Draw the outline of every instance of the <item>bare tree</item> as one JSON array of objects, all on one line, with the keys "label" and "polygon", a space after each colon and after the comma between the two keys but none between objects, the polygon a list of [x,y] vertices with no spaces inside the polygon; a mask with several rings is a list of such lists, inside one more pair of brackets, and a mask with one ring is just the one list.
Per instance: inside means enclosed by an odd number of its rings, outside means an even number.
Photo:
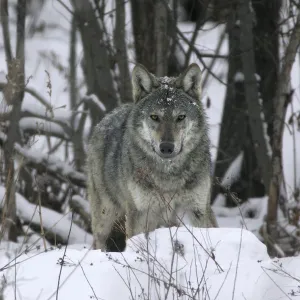
[{"label": "bare tree", "polygon": [[297,18],[290,37],[283,59],[282,66],[280,71],[279,80],[274,99],[275,114],[273,124],[273,136],[272,149],[273,153],[272,158],[272,175],[269,190],[268,213],[267,217],[268,227],[268,231],[272,239],[275,241],[278,236],[277,221],[277,213],[281,187],[284,179],[283,175],[282,160],[282,139],[287,107],[290,101],[291,87],[290,89],[291,71],[300,42],[300,13],[298,12]]},{"label": "bare tree", "polygon": [[[282,169],[282,136],[287,107],[292,97],[290,86],[290,74],[299,41],[299,15],[291,31],[285,35],[290,37],[281,68],[279,68],[279,35],[283,23],[279,19],[281,0],[216,0],[212,1],[184,0],[165,1],[135,0],[128,1],[118,0],[108,2],[101,0],[72,0],[70,8],[60,0],[61,9],[66,9],[71,17],[69,41],[69,67],[65,68],[58,60],[43,53],[41,57],[49,60],[68,80],[69,109],[63,118],[57,114],[51,103],[36,90],[27,86],[24,73],[25,13],[25,0],[17,0],[17,52],[12,51],[9,27],[8,0],[1,0],[1,23],[4,49],[7,61],[7,82],[0,82],[0,86],[10,110],[1,114],[0,146],[4,153],[3,180],[7,192],[2,217],[9,239],[15,240],[22,228],[18,224],[19,217],[16,208],[15,192],[22,194],[31,203],[39,203],[42,211],[45,206],[61,214],[71,208],[75,213],[76,222],[87,232],[91,231],[88,206],[86,199],[84,167],[85,163],[85,144],[93,127],[109,112],[122,103],[132,103],[129,52],[134,51],[135,62],[141,63],[158,76],[178,74],[189,63],[194,54],[207,72],[203,81],[205,85],[213,78],[226,86],[226,95],[220,131],[220,137],[214,176],[222,179],[233,162],[242,155],[241,175],[229,186],[225,186],[229,181],[214,186],[212,201],[219,192],[228,195],[226,206],[236,206],[238,198],[246,202],[249,197],[269,195],[267,242],[277,237],[277,211],[281,186],[284,181]],[[225,22],[225,30],[217,44],[216,53],[209,54],[200,52],[198,43],[201,31],[208,20],[216,26]],[[125,247],[124,220],[119,220],[112,233],[108,249],[116,251]],[[186,12],[185,19],[195,23],[188,37],[178,26],[179,12],[183,5]],[[30,142],[37,135],[46,140],[48,148],[36,158],[35,152],[30,150]],[[225,82],[215,74],[213,66],[219,58],[230,66]],[[22,104],[23,97],[27,92],[45,108],[45,114]],[[133,37],[133,50],[127,40],[126,13],[129,4],[131,9]],[[84,51],[80,61],[85,81],[81,83],[77,71],[79,54],[76,50],[78,36]],[[221,55],[219,51],[227,33],[229,46],[229,55]],[[54,158],[53,154],[64,146],[65,161]],[[32,118],[50,126],[38,126],[33,122],[25,122]],[[289,18],[295,20],[293,15],[295,4],[292,0]],[[17,171],[14,163],[17,157],[22,161]],[[31,227],[36,231],[44,228],[35,224]],[[30,39],[36,34],[36,30],[29,30]],[[46,237],[53,242],[55,234],[51,233]],[[82,85],[86,86],[87,94],[82,94]],[[207,64],[205,58],[211,58]],[[68,242],[61,237],[61,242]],[[232,192],[238,196],[231,197]],[[34,26],[38,26],[37,18]]]},{"label": "bare tree", "polygon": [[7,1],[2,1],[1,6],[3,10],[0,15],[5,17],[2,21],[2,27],[5,44],[8,73],[7,78],[7,84],[4,91],[4,96],[7,103],[12,106],[9,118],[9,125],[7,131],[7,140],[4,146],[6,181],[6,192],[5,207],[3,211],[3,219],[4,225],[2,230],[7,231],[9,240],[16,241],[17,237],[16,226],[16,213],[15,190],[15,181],[18,176],[14,166],[13,154],[14,152],[14,143],[20,140],[18,123],[21,115],[21,107],[24,95],[25,81],[25,53],[24,49],[25,45],[25,29],[26,1],[24,0],[18,0],[17,7],[17,36],[16,55],[14,59],[12,56],[12,51],[10,48],[9,31],[7,19],[8,14],[7,5]]},{"label": "bare tree", "polygon": [[[228,13],[227,22],[230,49],[229,60],[228,84],[221,128],[218,152],[215,171],[215,175],[218,179],[223,177],[231,164],[239,154],[243,152],[243,161],[240,176],[231,186],[231,191],[236,193],[241,200],[245,201],[250,197],[259,197],[264,195],[268,188],[270,177],[270,142],[272,138],[272,126],[274,86],[278,80],[279,52],[279,19],[280,1],[260,0],[262,1],[248,1],[248,10],[243,13],[242,8],[246,1],[231,1],[231,10],[228,5],[226,9]],[[215,184],[213,192],[213,199],[221,190],[219,184]],[[237,205],[231,201],[229,196],[228,205]]]}]

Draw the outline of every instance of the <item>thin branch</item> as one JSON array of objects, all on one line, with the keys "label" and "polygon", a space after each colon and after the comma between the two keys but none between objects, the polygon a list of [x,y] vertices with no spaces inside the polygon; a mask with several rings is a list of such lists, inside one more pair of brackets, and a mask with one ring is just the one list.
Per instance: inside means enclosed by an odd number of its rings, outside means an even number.
[{"label": "thin branch", "polygon": [[180,30],[180,29],[177,28],[177,32],[179,36],[183,39],[184,42],[192,48],[197,57],[203,65],[207,71],[208,72],[219,82],[224,85],[228,85],[226,83],[219,78],[209,69],[204,61],[202,56],[201,54],[196,47],[196,46],[191,44],[190,42],[184,35]]},{"label": "thin branch", "polygon": [[[227,31],[226,32],[226,28],[225,28],[222,33],[219,39],[215,52],[216,53],[211,56],[212,58],[212,59],[208,67],[209,70],[212,70],[215,64],[217,58],[220,58],[219,51],[220,53],[221,47],[225,39]],[[210,73],[208,71],[202,82],[202,85],[205,89],[206,87]],[[201,54],[202,57],[205,57],[205,56],[205,54]],[[209,57],[210,56],[206,56],[207,57]],[[228,56],[225,57],[228,58]]]},{"label": "thin branch", "polygon": [[93,293],[94,297],[94,299],[99,299],[99,297],[97,297],[94,289],[87,277],[87,276],[80,262],[80,260],[78,263],[82,271],[85,278]]},{"label": "thin branch", "polygon": [[73,15],[72,20],[70,34],[70,42],[69,63],[69,73],[70,93],[70,106],[72,110],[74,110],[77,104],[78,91],[77,86],[77,82],[76,61],[76,51],[77,33],[77,29],[75,17]]},{"label": "thin branch", "polygon": [[8,19],[8,1],[6,0],[0,0],[0,14],[2,29],[3,36],[3,40],[7,64],[8,66],[11,62],[12,58],[12,51],[10,41],[10,37]]},{"label": "thin branch", "polygon": [[189,47],[186,54],[185,61],[185,67],[186,69],[188,65],[190,60],[191,55],[194,50],[194,48],[193,50],[198,34],[198,33],[201,27],[205,24],[207,20],[205,17],[210,1],[206,0],[202,0],[201,2],[202,6],[200,12],[200,16],[199,16],[197,21],[195,27],[192,37],[189,43]]},{"label": "thin branch", "polygon": [[42,192],[38,191],[38,202],[39,210],[40,224],[41,232],[41,236],[43,240],[44,249],[45,251],[47,250],[46,243],[45,234],[43,224],[42,213],[41,206],[42,208],[41,201],[41,193]]},{"label": "thin branch", "polygon": [[64,267],[64,261],[66,254],[68,244],[71,232],[73,221],[73,212],[71,216],[71,221],[69,231],[66,245],[64,251],[62,259],[60,261],[61,266],[60,269],[58,280],[56,294],[56,300],[58,300],[58,294],[60,286],[59,287],[60,281],[62,270],[63,265]]},{"label": "thin branch", "polygon": [[[53,108],[52,107],[46,99],[35,90],[31,88],[25,86],[24,91],[28,93],[35,98],[42,104],[46,107],[46,109],[50,111],[51,112]],[[7,84],[8,83],[0,82],[0,91],[3,91],[5,88]]]}]

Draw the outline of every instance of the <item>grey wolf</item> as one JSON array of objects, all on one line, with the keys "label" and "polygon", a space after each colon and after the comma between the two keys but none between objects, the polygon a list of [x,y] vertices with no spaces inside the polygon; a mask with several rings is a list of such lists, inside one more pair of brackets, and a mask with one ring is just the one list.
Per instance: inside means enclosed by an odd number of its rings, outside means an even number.
[{"label": "grey wolf", "polygon": [[95,248],[105,249],[107,240],[115,221],[126,215],[126,233],[128,238],[139,233],[147,233],[161,227],[179,226],[183,223],[196,227],[217,227],[210,205],[211,180],[210,171],[211,163],[207,119],[201,100],[201,70],[197,64],[192,64],[180,75],[176,78],[164,77],[156,77],[143,66],[138,63],[132,73],[133,103],[120,106],[104,117],[99,124],[95,127],[88,145],[87,157],[88,195],[91,205],[91,217]]}]

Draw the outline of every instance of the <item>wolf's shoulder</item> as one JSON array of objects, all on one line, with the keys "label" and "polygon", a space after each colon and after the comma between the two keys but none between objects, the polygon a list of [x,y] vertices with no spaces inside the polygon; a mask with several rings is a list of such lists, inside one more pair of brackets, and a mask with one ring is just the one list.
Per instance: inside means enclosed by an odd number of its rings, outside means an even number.
[{"label": "wolf's shoulder", "polygon": [[116,108],[109,113],[95,126],[94,133],[98,134],[101,133],[105,135],[109,135],[113,133],[113,131],[118,130],[125,124],[131,111],[132,111],[133,105],[134,104],[124,104]]}]

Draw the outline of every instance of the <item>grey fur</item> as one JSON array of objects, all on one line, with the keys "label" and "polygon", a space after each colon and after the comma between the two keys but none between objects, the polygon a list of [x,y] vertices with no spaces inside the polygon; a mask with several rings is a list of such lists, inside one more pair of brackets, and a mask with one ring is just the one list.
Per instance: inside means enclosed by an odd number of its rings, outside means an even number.
[{"label": "grey fur", "polygon": [[[196,227],[213,227],[217,225],[210,206],[210,193],[211,187],[209,142],[206,115],[200,100],[201,94],[201,72],[199,66],[192,63],[184,73],[177,78],[162,77],[158,78],[151,74],[142,65],[138,65],[133,69],[132,78],[134,104],[123,105],[109,113],[95,128],[89,143],[87,159],[88,190],[91,206],[92,227],[95,247],[105,249],[106,241],[115,221],[126,214],[126,232],[128,237],[144,232],[146,233],[162,226],[177,226],[184,222]],[[164,155],[162,142],[166,142],[168,153]],[[168,148],[171,144],[174,148]]]}]

